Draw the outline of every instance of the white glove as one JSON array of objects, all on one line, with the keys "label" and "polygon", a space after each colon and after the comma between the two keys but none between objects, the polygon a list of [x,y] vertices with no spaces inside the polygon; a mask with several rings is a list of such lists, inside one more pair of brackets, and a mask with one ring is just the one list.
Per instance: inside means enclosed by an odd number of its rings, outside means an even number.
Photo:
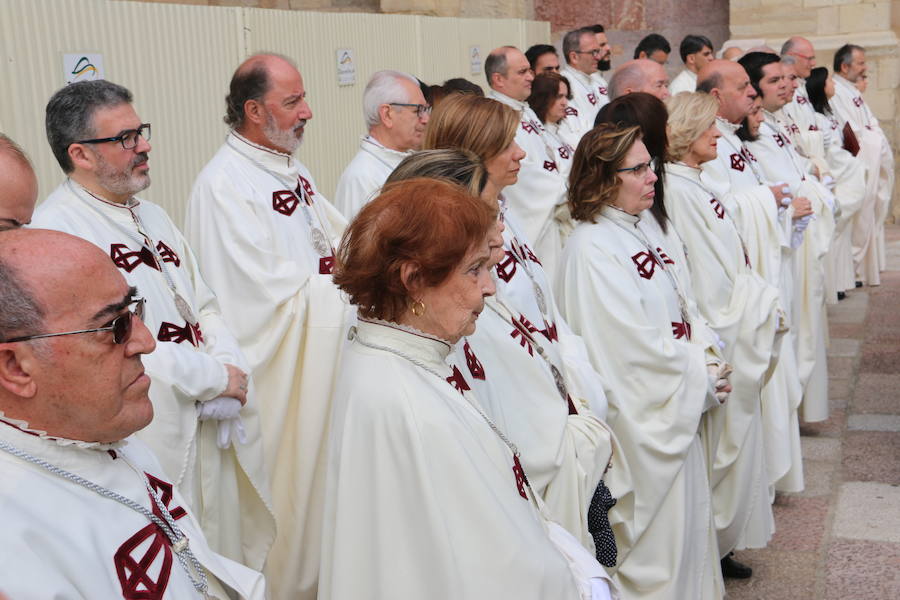
[{"label": "white glove", "polygon": [[223,450],[228,448],[235,439],[242,445],[247,442],[245,431],[240,417],[236,417],[231,419],[220,420],[218,424],[218,429],[217,444],[219,448]]},{"label": "white glove", "polygon": [[235,438],[241,444],[246,443],[246,436],[240,416],[241,404],[238,399],[222,396],[200,404],[198,417],[200,421],[213,420],[218,420],[217,444],[220,449],[227,449]]},{"label": "white glove", "polygon": [[808,226],[814,215],[808,215],[799,219],[798,219],[793,222],[793,228],[791,240],[791,248],[796,249],[802,244],[804,232]]},{"label": "white glove", "polygon": [[830,192],[834,192],[835,187],[837,182],[835,180],[831,175],[827,174],[820,180],[823,184]]}]

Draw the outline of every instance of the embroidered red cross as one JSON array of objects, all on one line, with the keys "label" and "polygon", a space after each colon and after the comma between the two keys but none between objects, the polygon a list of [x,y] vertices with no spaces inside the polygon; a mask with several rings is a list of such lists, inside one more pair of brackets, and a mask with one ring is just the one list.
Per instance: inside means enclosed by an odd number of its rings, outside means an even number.
[{"label": "embroidered red cross", "polygon": [[777,133],[776,132],[773,136],[773,137],[779,147],[784,147],[786,142],[786,140],[781,134]]},{"label": "embroidered red cross", "polygon": [[500,279],[507,283],[512,279],[516,272],[517,268],[517,258],[511,251],[506,250],[503,259],[496,264],[495,271]]},{"label": "embroidered red cross", "polygon": [[559,339],[557,325],[554,323],[549,323],[546,325],[546,329],[540,331],[549,341],[554,342]]},{"label": "embroidered red cross", "polygon": [[543,168],[549,171],[557,171],[558,173],[558,168],[556,162],[554,161],[544,161],[543,166]]},{"label": "embroidered red cross", "polygon": [[691,324],[686,322],[683,321],[679,322],[671,322],[673,335],[677,340],[685,337],[689,340],[691,339]]},{"label": "embroidered red cross", "polygon": [[757,162],[757,160],[750,150],[745,147],[741,150],[743,156],[748,160],[753,162]]},{"label": "embroidered red cross", "polygon": [[731,168],[742,172],[745,168],[745,162],[744,157],[737,153],[732,153],[730,157],[731,164]]},{"label": "embroidered red cross", "polygon": [[591,105],[596,105],[597,103],[597,98],[595,94],[593,93],[587,93],[587,98]]},{"label": "embroidered red cross", "polygon": [[713,208],[714,212],[719,219],[724,219],[725,211],[724,207],[714,196],[709,202]]},{"label": "embroidered red cross", "polygon": [[570,145],[564,144],[563,146],[559,147],[558,152],[559,150],[560,157],[564,159],[568,159],[572,154],[573,150]]},{"label": "embroidered red cross", "polygon": [[858,108],[862,106],[863,102],[863,100],[859,95],[852,100],[854,106]]},{"label": "embroidered red cross", "polygon": [[160,240],[157,244],[156,248],[163,261],[164,262],[174,263],[175,267],[180,267],[180,257],[166,244]]},{"label": "embroidered red cross", "polygon": [[483,366],[472,350],[468,341],[464,342],[463,349],[469,371],[473,378],[480,380],[485,380],[486,378]]},{"label": "embroidered red cross", "polygon": [[169,322],[162,322],[157,337],[158,341],[180,343],[187,341],[196,347],[203,342],[202,332],[199,325],[193,325],[186,322],[183,327]]},{"label": "embroidered red cross", "polygon": [[520,345],[528,351],[529,355],[533,356],[533,347],[529,339],[522,333],[521,328],[531,333],[539,331],[537,327],[532,324],[525,316],[520,314],[518,322],[513,318],[513,324],[514,326],[510,334],[513,339],[519,339]]},{"label": "embroidered red cross", "polygon": [[513,238],[510,245],[513,253],[516,259],[523,262],[529,260],[541,266],[541,263],[528,246],[528,245],[521,242],[517,238]]},{"label": "embroidered red cross", "polygon": [[646,251],[642,251],[632,256],[631,259],[637,267],[637,271],[641,277],[649,280],[653,277],[658,261],[652,254]]},{"label": "embroidered red cross", "polygon": [[657,246],[657,252],[662,260],[664,264],[674,265],[675,263],[663,250],[663,249]]},{"label": "embroidered red cross", "polygon": [[528,121],[523,120],[521,123],[522,129],[527,133],[537,133],[537,131],[532,123]]},{"label": "embroidered red cross", "polygon": [[601,95],[606,96],[608,95],[608,89],[605,87],[598,87],[598,90]]},{"label": "embroidered red cross", "polygon": [[[126,600],[163,600],[170,577],[173,560],[170,540],[155,523],[150,523],[124,542],[114,554],[113,561],[122,591],[122,597]],[[163,505],[168,509],[173,496],[172,485],[149,474],[146,474],[153,490],[157,492]],[[186,512],[181,506],[169,510],[172,517],[177,520],[185,516]],[[152,512],[162,519],[162,513],[151,498]],[[143,555],[138,556],[134,553],[144,545]],[[155,581],[152,576],[153,572],[157,573]],[[151,540],[149,546],[144,543],[149,539]],[[163,558],[158,560],[161,553]]]},{"label": "embroidered red cross", "polygon": [[453,370],[452,375],[446,378],[446,381],[449,383],[462,394],[465,391],[471,390],[469,386],[465,380],[462,374],[456,366],[453,366]]},{"label": "embroidered red cross", "polygon": [[514,461],[513,470],[515,477],[517,489],[521,497],[528,500],[527,494],[525,490],[525,484],[527,483],[527,479],[518,457],[517,455],[514,455]]},{"label": "embroidered red cross", "polygon": [[819,131],[819,128],[815,125],[810,125],[809,128],[810,131]]},{"label": "embroidered red cross", "polygon": [[572,106],[568,106],[565,110],[565,114],[568,116],[578,116],[578,112],[577,109]]},{"label": "embroidered red cross", "polygon": [[790,123],[788,127],[791,133],[798,134],[800,130],[799,131],[799,127],[794,123]]},{"label": "embroidered red cross", "polygon": [[290,190],[280,190],[273,192],[272,197],[273,209],[277,212],[286,216],[291,216],[298,206],[300,201],[295,193]]},{"label": "embroidered red cross", "polygon": [[796,95],[796,100],[798,104],[805,104],[808,102],[807,98],[799,94]]},{"label": "embroidered red cross", "polygon": [[306,194],[305,200],[308,205],[312,205],[312,197],[316,194],[311,184],[307,179],[300,175],[298,175],[299,183],[298,187],[296,191],[298,196],[304,195],[300,193],[301,188]]},{"label": "embroidered red cross", "polygon": [[150,249],[142,246],[139,251],[130,251],[130,248],[124,244],[111,244],[110,249],[110,257],[117,267],[129,273],[130,273],[140,265],[144,264],[154,269],[159,271],[160,268],[155,257]]},{"label": "embroidered red cross", "polygon": [[319,265],[319,273],[328,275],[333,273],[334,263],[335,265],[335,260],[334,256],[329,256],[320,258]]}]

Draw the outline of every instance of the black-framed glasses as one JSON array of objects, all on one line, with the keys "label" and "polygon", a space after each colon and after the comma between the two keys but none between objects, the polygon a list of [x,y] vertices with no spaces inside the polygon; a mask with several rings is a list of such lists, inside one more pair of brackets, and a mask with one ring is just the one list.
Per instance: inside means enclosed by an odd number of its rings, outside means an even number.
[{"label": "black-framed glasses", "polygon": [[82,140],[77,141],[72,143],[86,144],[120,142],[124,150],[134,149],[137,145],[139,137],[143,137],[144,140],[149,141],[151,137],[151,123],[143,123],[139,128],[135,129],[127,130],[118,135],[113,137]]},{"label": "black-framed glasses", "polygon": [[86,333],[97,332],[112,331],[113,335],[113,342],[116,344],[124,344],[129,340],[133,329],[133,318],[135,317],[143,322],[145,302],[147,301],[143,298],[135,298],[132,302],[132,304],[136,303],[134,310],[118,316],[113,319],[109,324],[103,327],[65,332],[32,335],[18,337],[7,340],[5,343],[18,342],[53,337]]},{"label": "black-framed glasses", "polygon": [[394,106],[398,106],[415,108],[417,117],[421,119],[424,115],[430,115],[432,111],[432,106],[428,105],[407,103],[396,103],[392,102],[387,105]]},{"label": "black-framed glasses", "polygon": [[573,51],[580,54],[590,54],[594,56],[600,56],[602,52],[602,49],[597,49],[593,50],[584,50],[586,51],[578,50]]},{"label": "black-framed glasses", "polygon": [[646,175],[648,170],[656,171],[657,160],[654,158],[647,162],[638,164],[634,166],[626,168],[620,168],[615,171],[619,173],[624,172],[630,172],[639,177]]}]

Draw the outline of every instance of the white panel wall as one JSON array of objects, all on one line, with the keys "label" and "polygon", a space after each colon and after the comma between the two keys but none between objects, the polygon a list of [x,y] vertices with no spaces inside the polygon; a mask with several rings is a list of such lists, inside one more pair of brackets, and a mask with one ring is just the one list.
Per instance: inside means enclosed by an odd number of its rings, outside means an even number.
[{"label": "white panel wall", "polygon": [[[242,60],[256,51],[275,51],[292,57],[300,67],[314,115],[298,155],[310,168],[326,196],[332,196],[337,178],[356,150],[360,135],[365,134],[360,101],[367,78],[376,70],[390,68],[404,70],[430,83],[439,83],[450,77],[466,77],[485,87],[483,75],[470,75],[468,47],[480,45],[483,57],[495,46],[510,44],[525,48],[532,44],[549,41],[549,24],[516,20],[462,19],[413,16],[309,12],[98,0],[3,0],[0,4],[0,54],[6,77],[0,97],[0,129],[23,146],[35,163],[43,198],[59,184],[63,176],[47,145],[44,132],[44,107],[51,94],[65,83],[62,62],[64,53],[102,53],[106,78],[132,89],[138,114],[153,125],[151,161],[152,186],[141,196],[163,205],[178,224],[182,222],[185,204],[194,177],[222,142],[227,130],[223,123],[224,99],[232,72]],[[335,50],[352,47],[356,58],[357,84],[345,87],[337,86]]]}]

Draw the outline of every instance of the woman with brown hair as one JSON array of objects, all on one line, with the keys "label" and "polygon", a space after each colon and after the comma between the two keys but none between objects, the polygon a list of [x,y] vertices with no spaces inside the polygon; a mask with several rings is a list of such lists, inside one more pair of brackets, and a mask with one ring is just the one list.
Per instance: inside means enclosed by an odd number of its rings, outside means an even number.
[{"label": "woman with brown hair", "polygon": [[466,366],[457,360],[453,347],[474,331],[486,298],[494,294],[489,243],[496,226],[496,213],[489,205],[449,182],[415,178],[392,186],[364,207],[345,233],[338,253],[334,281],[358,310],[358,324],[351,330],[340,368],[345,375],[336,387],[329,452],[319,597],[325,600],[359,598],[392,600],[520,598],[576,600],[580,596],[567,562],[548,537],[521,466],[518,448],[484,411],[471,385]]},{"label": "woman with brown hair", "polygon": [[532,109],[542,122],[547,133],[554,142],[553,148],[557,157],[561,175],[567,175],[571,166],[571,161],[581,134],[577,129],[578,125],[568,118],[568,103],[572,98],[569,82],[565,77],[553,72],[537,75],[532,83],[531,93],[527,100]]},{"label": "woman with brown hair", "polygon": [[[634,516],[625,521],[623,545],[627,548],[614,575],[629,597],[712,599],[723,597],[705,456],[699,433],[703,411],[718,405],[730,389],[719,371],[708,369],[705,347],[691,342],[692,324],[685,293],[671,265],[671,259],[637,227],[640,217],[654,202],[656,176],[638,128],[601,124],[583,136],[574,158],[569,187],[570,210],[577,225],[565,248],[558,289],[561,309],[575,332],[582,336],[594,365],[603,371],[614,393],[610,395],[610,423],[622,446],[634,479]],[[617,506],[610,511],[610,520],[616,517]]]}]

